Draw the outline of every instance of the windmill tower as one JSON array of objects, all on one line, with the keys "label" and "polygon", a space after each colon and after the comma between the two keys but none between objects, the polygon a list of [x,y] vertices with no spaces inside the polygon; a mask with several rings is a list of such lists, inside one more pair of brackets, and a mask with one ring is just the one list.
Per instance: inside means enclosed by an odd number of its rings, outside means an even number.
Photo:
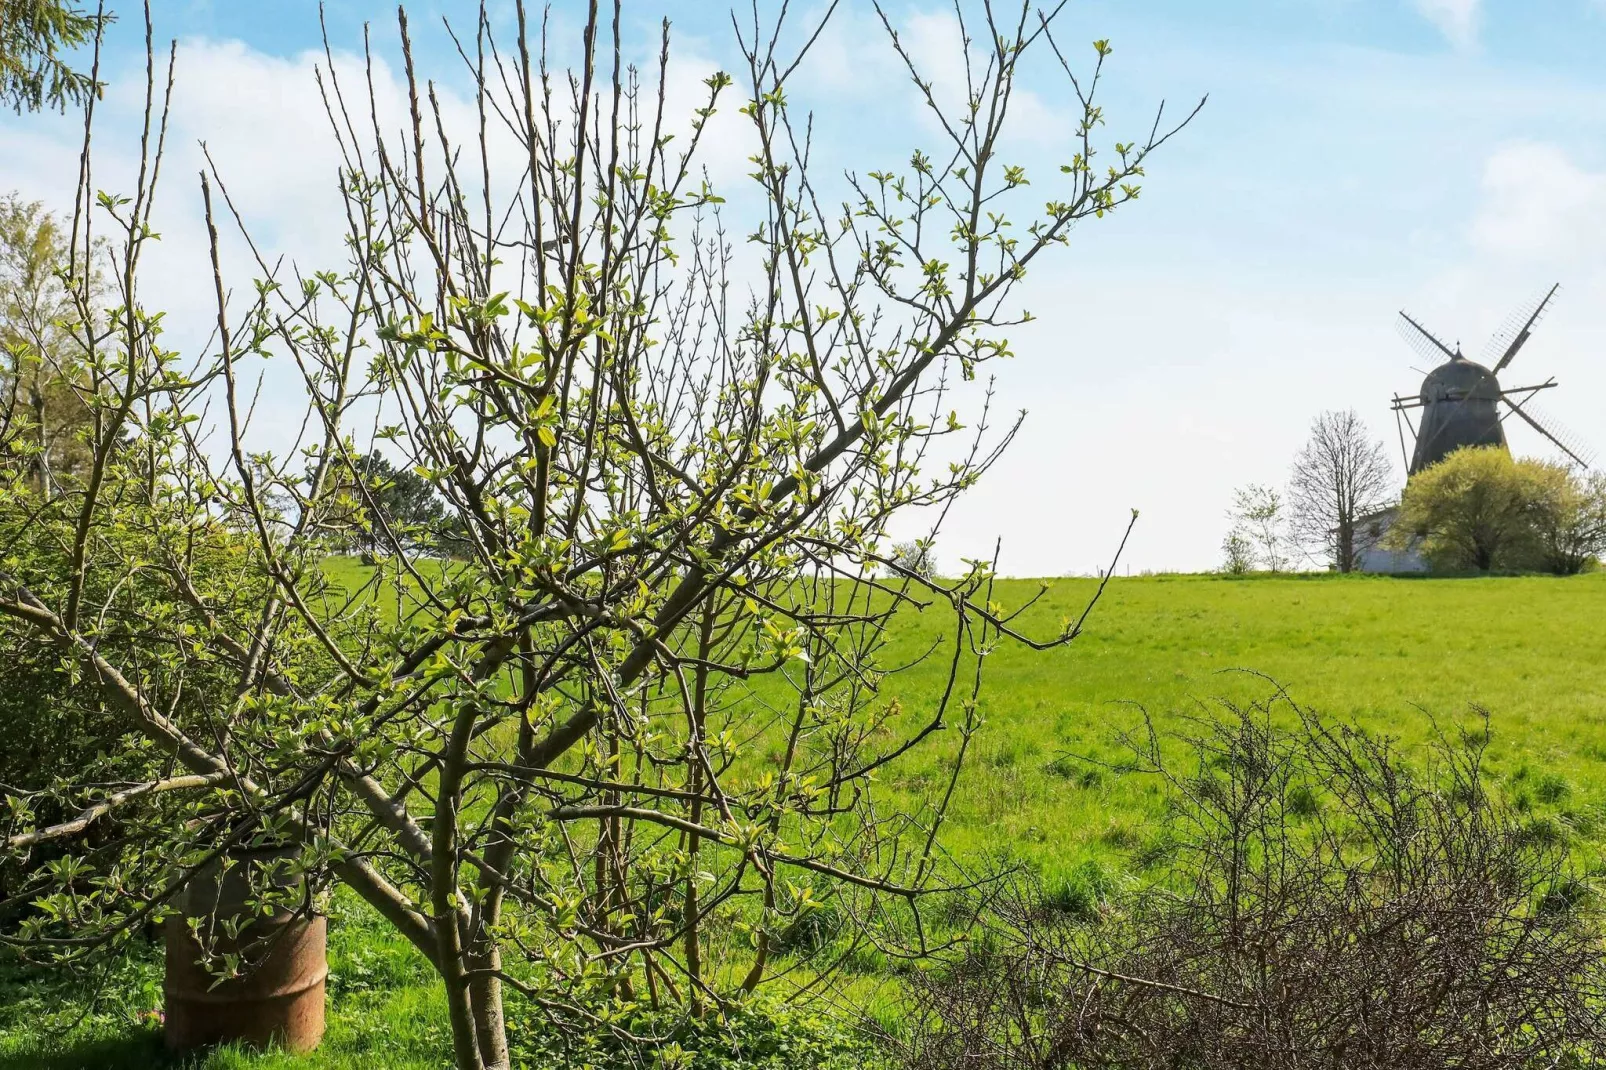
[{"label": "windmill tower", "polygon": [[[1427,359],[1440,362],[1427,373],[1417,396],[1394,396],[1392,405],[1400,430],[1402,455],[1405,451],[1404,428],[1410,428],[1415,445],[1406,462],[1411,475],[1438,462],[1456,449],[1469,446],[1508,446],[1503,423],[1509,415],[1517,415],[1562,450],[1578,466],[1588,468],[1585,451],[1576,437],[1560,429],[1554,432],[1540,423],[1530,403],[1540,391],[1557,386],[1554,376],[1536,385],[1504,389],[1497,379],[1519,353],[1560,287],[1555,284],[1534,305],[1521,307],[1491,339],[1483,360],[1495,360],[1492,367],[1466,359],[1457,345],[1453,350],[1402,310],[1398,327],[1408,343]],[[1412,424],[1411,410],[1420,410],[1418,422]]]}]

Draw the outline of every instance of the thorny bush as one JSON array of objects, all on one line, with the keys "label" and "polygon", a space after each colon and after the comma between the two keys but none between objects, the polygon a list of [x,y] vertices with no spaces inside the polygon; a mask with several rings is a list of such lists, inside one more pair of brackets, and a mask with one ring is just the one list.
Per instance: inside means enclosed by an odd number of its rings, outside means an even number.
[{"label": "thorny bush", "polygon": [[1028,881],[1007,882],[987,899],[984,932],[954,963],[917,979],[914,1022],[899,1042],[916,1070],[1140,1070],[1291,1070],[1297,1066],[1388,1070],[1499,1070],[1598,1065],[1606,1050],[1601,992],[1601,922],[1571,864],[1565,838],[1545,834],[1492,787],[1485,769],[1487,727],[1439,739],[1426,769],[1411,764],[1385,738],[1326,721],[1282,698],[1230,713],[1193,740],[1192,765],[1178,773],[1151,741],[1141,751],[1173,794],[1172,852],[1160,878],[1093,925],[1055,910]]}]

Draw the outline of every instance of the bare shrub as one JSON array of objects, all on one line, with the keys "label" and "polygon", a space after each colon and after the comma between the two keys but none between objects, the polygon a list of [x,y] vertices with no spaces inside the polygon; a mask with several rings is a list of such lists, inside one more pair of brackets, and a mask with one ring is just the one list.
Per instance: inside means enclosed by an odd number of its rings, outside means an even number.
[{"label": "bare shrub", "polygon": [[1173,847],[1162,879],[1096,925],[1054,909],[1033,882],[1009,881],[981,904],[990,922],[958,962],[916,980],[915,1019],[899,1042],[910,1066],[925,1070],[1015,1068],[1489,1068],[1592,1066],[1603,1053],[1598,985],[1599,929],[1581,883],[1571,877],[1565,838],[1542,834],[1489,790],[1483,767],[1487,730],[1440,739],[1424,773],[1406,763],[1391,742],[1349,726],[1331,726],[1285,699],[1238,710],[1194,740],[1186,773],[1172,771],[1152,741],[1142,749],[1174,799]]}]

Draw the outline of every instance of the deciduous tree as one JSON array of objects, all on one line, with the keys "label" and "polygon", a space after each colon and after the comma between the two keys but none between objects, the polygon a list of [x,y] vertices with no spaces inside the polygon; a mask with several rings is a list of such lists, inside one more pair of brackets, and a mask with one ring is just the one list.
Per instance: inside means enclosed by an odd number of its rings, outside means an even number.
[{"label": "deciduous tree", "polygon": [[936,577],[936,563],[930,542],[926,540],[909,540],[895,543],[892,547],[889,561],[884,570],[885,574],[890,578],[896,578],[905,573],[911,573],[923,579],[930,579]]},{"label": "deciduous tree", "polygon": [[1500,447],[1467,447],[1453,452],[1443,460],[1412,476],[1403,494],[1398,518],[1388,537],[1394,545],[1403,546],[1413,539],[1420,540],[1420,549],[1437,568],[1487,570],[1498,568],[1522,568],[1528,559],[1532,534],[1533,486],[1507,451]]},{"label": "deciduous tree", "polygon": [[1233,506],[1227,515],[1233,524],[1223,548],[1232,557],[1232,551],[1226,548],[1236,535],[1238,550],[1246,545],[1251,548],[1253,561],[1273,573],[1287,570],[1293,548],[1290,543],[1287,511],[1282,493],[1270,485],[1250,484],[1234,490]]},{"label": "deciduous tree", "polygon": [[343,464],[332,476],[340,482],[339,493],[344,495],[347,509],[331,513],[326,524],[335,543],[357,548],[369,559],[383,547],[395,544],[418,548],[439,547],[445,534],[446,510],[430,483],[409,467],[397,466],[375,449],[348,466]]},{"label": "deciduous tree", "polygon": [[0,200],[0,440],[5,444],[0,463],[20,465],[31,472],[34,484],[49,493],[58,479],[82,473],[89,459],[85,436],[92,410],[82,397],[86,374],[83,324],[96,322],[95,303],[100,293],[100,279],[91,273],[82,286],[88,299],[81,310],[73,298],[68,238],[59,220],[40,205],[11,194]]},{"label": "deciduous tree", "polygon": [[[668,23],[655,69],[643,76],[622,63],[621,8],[591,7],[573,70],[550,68],[538,20],[518,1],[510,39],[499,40],[485,11],[462,41],[478,103],[470,129],[455,128],[415,63],[405,14],[400,19],[405,124],[348,110],[369,93],[323,72],[350,225],[344,269],[293,275],[264,256],[255,287],[229,286],[217,231],[235,209],[215,172],[201,178],[218,315],[211,347],[181,361],[136,292],[157,168],[129,199],[108,198],[119,310],[106,337],[86,340],[94,413],[91,470],[38,517],[9,516],[4,540],[28,535],[33,552],[0,563],[0,608],[9,641],[50,649],[98,686],[105,711],[142,740],[140,774],[114,804],[141,831],[74,855],[74,881],[31,888],[37,910],[5,940],[69,962],[126,935],[212,860],[246,843],[290,844],[311,887],[341,880],[381,913],[441,974],[457,1067],[507,1067],[506,990],[554,1029],[618,1029],[619,1008],[638,1001],[704,1013],[776,977],[777,935],[829,897],[863,941],[930,951],[921,894],[945,882],[939,838],[950,788],[978,726],[983,660],[1008,637],[1041,648],[1071,641],[1078,625],[1031,637],[992,599],[992,571],[980,565],[953,581],[878,578],[889,520],[907,507],[944,503],[977,481],[1013,433],[980,404],[969,429],[950,421],[952,387],[1008,353],[1012,286],[1075,229],[1132,201],[1149,155],[1171,135],[1158,120],[1139,141],[1103,144],[1097,92],[1109,45],[1096,43],[1090,73],[1064,82],[1078,130],[1058,172],[1030,177],[1002,155],[1024,66],[1040,55],[1073,69],[1034,8],[985,5],[955,62],[972,92],[953,112],[894,33],[888,43],[937,120],[941,149],[850,175],[835,192],[809,165],[815,120],[794,113],[790,26],[744,26],[740,78],[715,73],[690,117],[667,108]],[[363,590],[330,585],[319,528],[348,504],[341,480],[375,445],[355,437],[377,409],[388,455],[426,480],[464,536],[463,557],[448,564],[393,531]],[[884,625],[909,604],[945,607],[949,622],[941,697],[913,719],[885,692]],[[750,224],[731,231],[698,162],[710,115],[739,109],[751,144]],[[305,439],[270,450],[252,416],[250,376],[294,368],[308,404]],[[882,771],[943,739],[944,784],[920,806],[881,806]],[[10,845],[70,839],[78,826],[37,827],[33,796],[12,801]],[[190,678],[231,680],[223,701],[198,708],[178,701]],[[228,552],[233,582],[197,570],[186,556],[199,546]],[[94,783],[54,792],[87,808],[112,805]],[[197,419],[216,397],[218,451]],[[148,144],[155,146],[163,93],[154,84]],[[257,898],[305,909],[278,887],[261,887]]]},{"label": "deciduous tree", "polygon": [[1530,482],[1529,520],[1533,531],[1533,547],[1539,568],[1569,576],[1592,566],[1606,550],[1606,473],[1596,472],[1581,474],[1567,466],[1552,462],[1526,461],[1518,463]]},{"label": "deciduous tree", "polygon": [[1222,571],[1230,575],[1243,575],[1255,570],[1255,546],[1241,529],[1234,527],[1224,538],[1222,544],[1223,562],[1221,567]]},{"label": "deciduous tree", "polygon": [[1313,422],[1310,436],[1293,463],[1289,487],[1292,529],[1295,537],[1304,548],[1319,554],[1338,572],[1354,571],[1367,544],[1357,521],[1382,508],[1391,498],[1393,470],[1381,441],[1372,438],[1364,422],[1354,410],[1322,412]]}]

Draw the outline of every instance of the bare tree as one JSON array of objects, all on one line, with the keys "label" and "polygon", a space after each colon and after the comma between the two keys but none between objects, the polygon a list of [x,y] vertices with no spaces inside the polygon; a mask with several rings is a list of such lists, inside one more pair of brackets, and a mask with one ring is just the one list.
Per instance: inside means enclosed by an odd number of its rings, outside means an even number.
[{"label": "bare tree", "polygon": [[[115,842],[80,846],[21,895],[36,908],[0,939],[55,962],[76,962],[125,937],[216,859],[251,843],[288,848],[307,889],[342,881],[415,945],[439,973],[461,1070],[510,1065],[503,994],[512,991],[557,1031],[621,1028],[608,1008],[629,1000],[701,1013],[785,975],[774,936],[829,894],[862,920],[860,936],[930,953],[922,893],[943,885],[940,827],[975,730],[984,658],[1007,637],[1045,649],[1074,639],[1079,622],[1033,637],[996,605],[992,569],[980,564],[953,581],[878,577],[890,519],[906,507],[943,506],[987,471],[1016,428],[994,425],[983,397],[968,431],[949,415],[954,385],[1008,352],[1012,286],[1043,256],[1136,196],[1147,157],[1171,135],[1158,116],[1139,141],[1103,144],[1098,93],[1107,42],[1079,76],[1031,5],[984,5],[955,62],[970,91],[947,110],[885,16],[889,45],[936,119],[940,149],[827,186],[810,166],[815,119],[789,111],[790,78],[820,26],[740,21],[741,77],[717,73],[691,116],[667,111],[668,23],[652,72],[624,65],[620,5],[590,4],[574,69],[552,70],[542,27],[520,0],[509,42],[484,11],[459,43],[478,104],[468,130],[452,127],[415,62],[406,14],[398,20],[407,105],[399,123],[379,112],[379,95],[322,71],[347,209],[346,266],[301,274],[262,253],[255,284],[232,292],[221,267],[219,225],[240,217],[215,169],[200,176],[217,312],[212,343],[186,360],[164,347],[137,290],[161,154],[164,91],[150,76],[139,187],[127,198],[80,194],[74,248],[83,248],[91,221],[109,220],[119,308],[107,335],[85,338],[94,428],[88,470],[45,497],[10,478],[0,494],[0,613],[5,639],[70,663],[137,744],[50,793],[83,817],[40,828],[37,792],[9,799],[9,849],[70,842],[113,810],[122,824]],[[1001,157],[1016,87],[1038,56],[1061,73],[1078,124],[1061,169],[1033,179]],[[910,604],[948,610],[941,696],[916,724],[883,694],[886,621]],[[386,523],[370,481],[345,479],[374,445],[429,483],[463,548],[450,566]],[[751,141],[754,218],[731,232],[697,161],[707,120],[734,92]],[[334,586],[321,555],[330,520],[351,517],[354,494],[384,553],[360,591]],[[291,371],[308,404],[301,438],[288,450],[263,448],[252,378]],[[885,805],[882,771],[944,738],[945,776],[922,804]],[[309,910],[316,895],[265,884],[249,904]]]},{"label": "bare tree", "polygon": [[1322,412],[1313,422],[1310,437],[1296,457],[1291,472],[1289,488],[1293,535],[1308,552],[1321,555],[1336,571],[1347,573],[1358,567],[1360,556],[1369,546],[1357,522],[1386,505],[1392,496],[1394,471],[1381,441],[1371,437],[1369,429],[1354,410]]}]

